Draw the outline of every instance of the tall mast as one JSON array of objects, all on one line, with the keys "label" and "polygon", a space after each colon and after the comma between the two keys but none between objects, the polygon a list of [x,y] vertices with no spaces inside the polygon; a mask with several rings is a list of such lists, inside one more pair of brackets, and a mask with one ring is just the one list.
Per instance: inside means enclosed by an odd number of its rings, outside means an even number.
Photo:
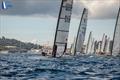
[{"label": "tall mast", "polygon": [[83,45],[85,37],[87,24],[88,10],[85,8],[84,8],[80,22],[80,24],[78,30],[75,44],[74,55],[76,55],[76,52],[81,52]]},{"label": "tall mast", "polygon": [[55,51],[53,50],[52,55],[54,57],[56,57],[56,53],[60,53],[59,51],[61,47],[63,49],[61,49],[63,53],[63,50],[64,52],[63,47],[64,49],[67,43],[68,38],[69,28],[71,18],[72,10],[73,0],[62,0],[60,8],[60,10],[58,18],[56,30],[55,35],[53,47],[54,50],[54,47],[57,46],[57,50],[56,51],[58,52],[53,52]]}]

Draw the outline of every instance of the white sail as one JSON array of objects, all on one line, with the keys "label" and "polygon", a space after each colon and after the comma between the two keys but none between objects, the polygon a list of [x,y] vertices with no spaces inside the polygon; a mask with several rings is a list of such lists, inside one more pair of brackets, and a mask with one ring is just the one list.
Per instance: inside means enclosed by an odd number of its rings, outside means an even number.
[{"label": "white sail", "polygon": [[86,50],[86,54],[92,53],[91,52],[92,40],[92,32],[90,32],[88,39]]},{"label": "white sail", "polygon": [[87,24],[88,10],[84,8],[83,12],[80,23],[77,35],[76,40],[75,47],[74,56],[78,51],[79,53],[83,51],[82,48],[83,48],[83,44],[85,39],[86,30]]},{"label": "white sail", "polygon": [[110,37],[109,37],[106,42],[105,54],[108,55],[110,55]]},{"label": "white sail", "polygon": [[113,44],[112,55],[116,56],[119,55],[120,55],[120,7],[119,9],[117,19],[114,32],[113,40]]},{"label": "white sail", "polygon": [[95,40],[94,45],[94,52],[96,55],[98,47],[98,42],[99,41]]},{"label": "white sail", "polygon": [[12,5],[10,1],[2,1],[2,4],[0,6],[0,10],[6,10],[11,7],[12,7]]},{"label": "white sail", "polygon": [[5,1],[3,1],[2,4],[2,9],[7,9],[7,7]]},{"label": "white sail", "polygon": [[107,35],[105,35],[103,48],[103,53],[106,53],[107,43]]},{"label": "white sail", "polygon": [[91,45],[91,49],[90,53],[92,54],[96,51],[94,51],[95,42],[93,37],[92,40]]},{"label": "white sail", "polygon": [[101,45],[100,49],[100,53],[103,52],[105,44],[105,34],[103,34]]},{"label": "white sail", "polygon": [[75,44],[76,38],[74,38],[74,40],[72,44],[71,43],[71,47],[70,51],[71,55],[74,55]]},{"label": "white sail", "polygon": [[98,42],[97,51],[96,51],[98,55],[101,50],[101,41]]},{"label": "white sail", "polygon": [[56,55],[56,54],[60,53],[61,55],[64,51],[65,45],[67,44],[69,29],[69,27],[71,18],[72,10],[73,0],[62,0],[62,1],[59,14],[57,25],[56,30],[54,42],[53,48],[56,44],[57,48],[57,52],[53,52],[54,58]]}]

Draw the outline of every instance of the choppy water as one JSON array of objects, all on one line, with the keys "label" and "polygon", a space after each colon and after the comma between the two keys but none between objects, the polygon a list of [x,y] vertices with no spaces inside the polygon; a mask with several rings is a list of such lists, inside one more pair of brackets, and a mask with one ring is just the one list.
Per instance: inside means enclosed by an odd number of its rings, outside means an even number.
[{"label": "choppy water", "polygon": [[120,80],[120,57],[105,57],[101,56],[101,57],[96,56],[90,57],[92,56],[87,56],[64,58],[50,58],[42,57],[38,54],[0,54],[0,80]]}]

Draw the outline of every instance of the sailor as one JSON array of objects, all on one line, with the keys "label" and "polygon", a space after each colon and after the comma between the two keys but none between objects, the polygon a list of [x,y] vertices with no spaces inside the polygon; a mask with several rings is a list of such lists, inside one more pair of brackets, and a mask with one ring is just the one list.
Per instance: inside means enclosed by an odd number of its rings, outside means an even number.
[{"label": "sailor", "polygon": [[46,56],[48,54],[46,53],[44,48],[41,49],[42,53],[41,52],[42,56]]},{"label": "sailor", "polygon": [[67,38],[66,41],[65,46],[63,54],[65,54],[67,47]]},{"label": "sailor", "polygon": [[53,51],[52,56],[55,57],[56,57],[57,47],[56,43],[53,48]]}]

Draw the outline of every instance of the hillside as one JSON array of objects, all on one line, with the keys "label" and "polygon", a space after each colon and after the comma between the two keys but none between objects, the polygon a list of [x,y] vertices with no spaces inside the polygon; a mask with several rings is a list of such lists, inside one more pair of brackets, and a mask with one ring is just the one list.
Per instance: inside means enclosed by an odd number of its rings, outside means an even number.
[{"label": "hillside", "polygon": [[16,46],[16,48],[20,48],[29,50],[33,48],[34,49],[39,48],[43,47],[42,46],[31,43],[22,42],[18,40],[14,39],[10,39],[3,37],[1,38],[0,39],[0,50],[7,49],[5,46]]}]

